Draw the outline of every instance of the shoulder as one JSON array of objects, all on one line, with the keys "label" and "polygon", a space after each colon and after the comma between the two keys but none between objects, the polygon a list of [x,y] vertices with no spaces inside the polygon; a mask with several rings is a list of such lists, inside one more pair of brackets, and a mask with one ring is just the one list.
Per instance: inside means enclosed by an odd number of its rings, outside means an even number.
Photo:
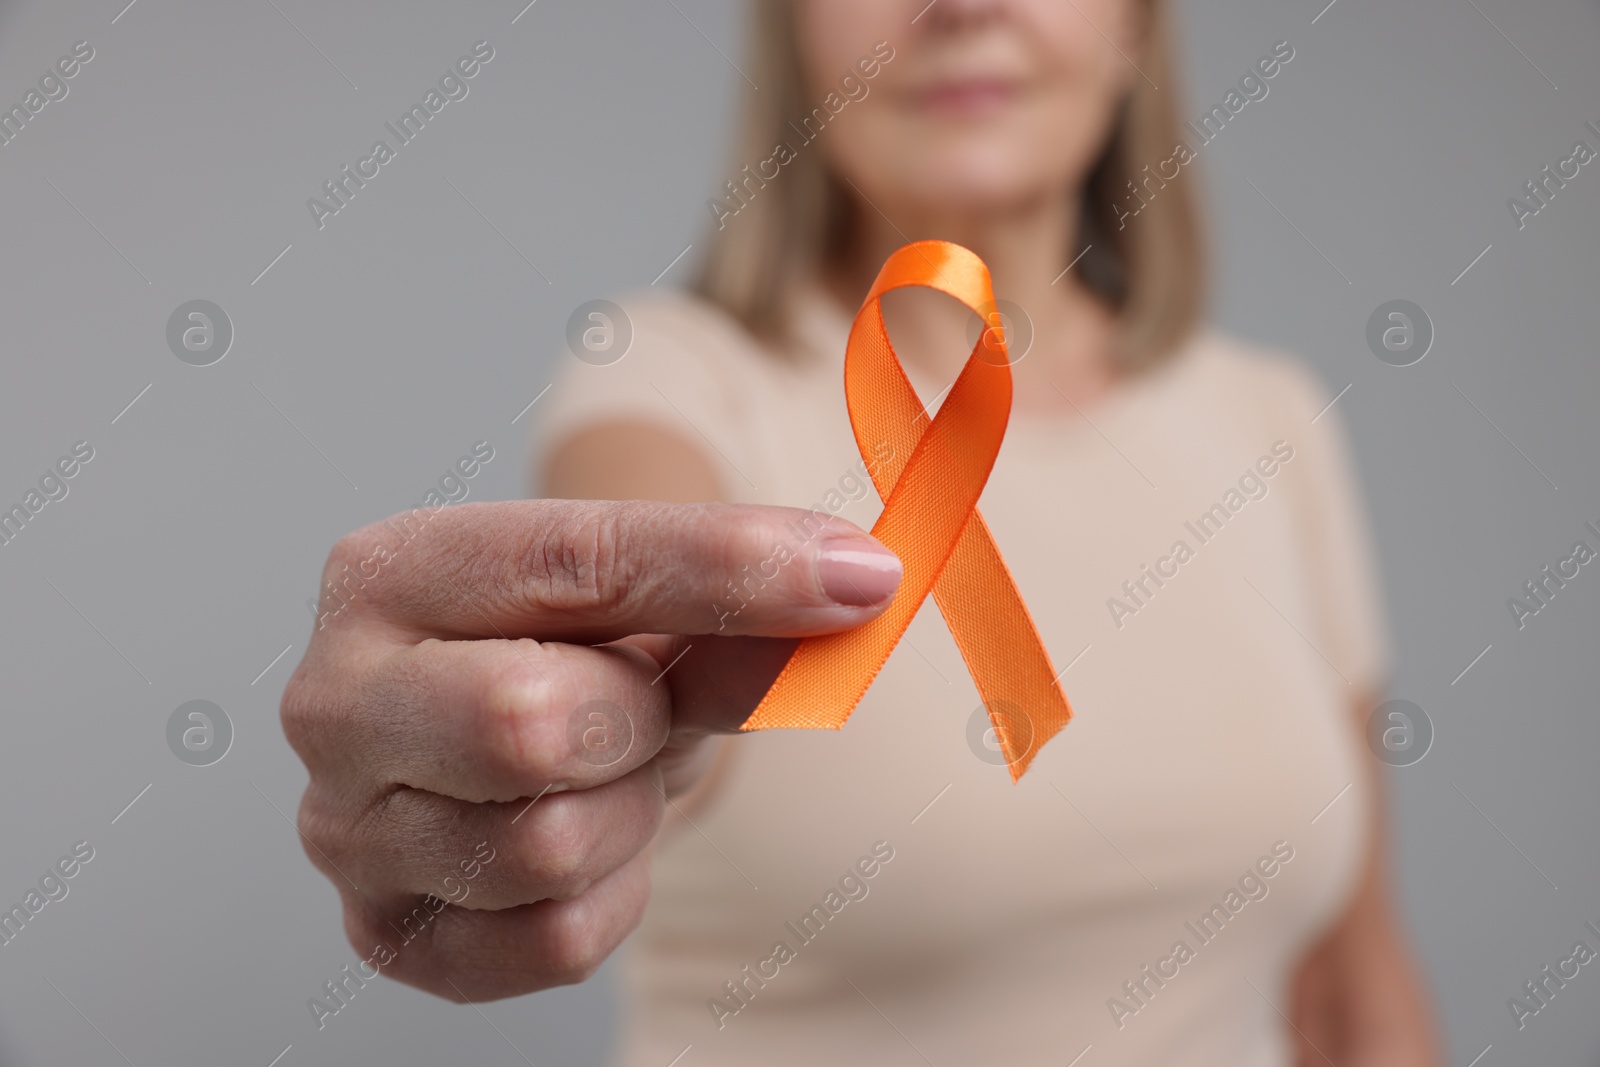
[{"label": "shoulder", "polygon": [[1259,420],[1282,431],[1310,426],[1327,407],[1333,396],[1313,367],[1302,357],[1289,351],[1250,342],[1208,325],[1197,331],[1177,358],[1189,362],[1189,370],[1205,391],[1235,417]]},{"label": "shoulder", "polygon": [[624,316],[619,328],[631,332],[630,346],[625,358],[642,357],[638,362],[664,364],[670,361],[685,361],[726,374],[742,374],[759,370],[768,355],[763,344],[726,311],[697,294],[682,290],[641,289],[622,293],[613,301]]},{"label": "shoulder", "polygon": [[650,416],[672,424],[706,415],[722,424],[768,359],[756,341],[733,317],[705,299],[685,291],[649,288],[622,292],[611,299],[589,301],[573,311],[566,323],[563,344],[550,363],[551,397],[541,405],[539,427],[544,436],[568,433],[579,424],[610,418]]},{"label": "shoulder", "polygon": [[617,302],[641,330],[671,336],[725,339],[742,331],[732,317],[711,302],[690,291],[679,289],[659,289],[651,287],[625,291],[616,297]]},{"label": "shoulder", "polygon": [[538,396],[529,421],[529,450],[536,470],[541,470],[560,446],[582,432],[624,423],[666,433],[703,452],[709,463],[740,462],[749,442],[752,399],[771,389],[764,379],[775,361],[734,318],[706,300],[684,291],[640,289],[580,305],[567,319],[561,345],[547,362],[549,383]]},{"label": "shoulder", "polygon": [[1294,462],[1285,461],[1283,481],[1288,493],[1299,501],[1306,520],[1318,524],[1332,521],[1344,528],[1364,518],[1358,490],[1358,466],[1344,418],[1343,389],[1330,390],[1307,360],[1282,350],[1253,344],[1215,330],[1208,330],[1188,355],[1195,360],[1194,374],[1206,382],[1206,399],[1227,422],[1261,444],[1271,446]]}]

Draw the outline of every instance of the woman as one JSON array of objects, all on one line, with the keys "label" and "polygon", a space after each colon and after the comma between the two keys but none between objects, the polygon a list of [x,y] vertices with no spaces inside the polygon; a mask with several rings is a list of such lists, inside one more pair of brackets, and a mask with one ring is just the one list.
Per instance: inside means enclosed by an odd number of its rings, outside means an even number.
[{"label": "woman", "polygon": [[[478,1000],[583,977],[641,920],[622,967],[629,998],[623,1063],[1085,1063],[1429,1067],[1437,1062],[1422,993],[1387,897],[1378,791],[1358,737],[1386,663],[1369,556],[1336,412],[1299,365],[1198,328],[1200,261],[1189,174],[1170,170],[1178,129],[1162,7],[1153,0],[795,0],[758,8],[751,115],[728,184],[709,205],[714,231],[695,296],[651,293],[623,302],[631,332],[611,320],[540,408],[538,454],[547,498],[810,506],[830,519],[817,544],[762,510],[560,503],[452,508],[411,554],[317,639],[284,699],[285,726],[313,773],[301,816],[313,857],[345,891],[347,928],[363,952],[427,892],[430,934],[370,965],[447,996]],[[844,731],[710,735],[738,727],[793,646],[792,636],[860,624],[893,594],[899,566],[864,534],[878,508],[847,422],[840,368],[850,317],[889,252],[922,237],[956,241],[986,260],[1006,314],[1017,389],[1009,432],[980,504],[1078,712],[1013,786],[965,667],[938,613],[925,605]],[[977,320],[945,296],[907,289],[884,298],[889,329],[908,374],[932,410],[976,340]],[[439,882],[481,837],[509,859],[481,864],[477,882]],[[782,540],[801,562],[753,584],[748,568]],[[626,753],[555,765],[576,724],[586,748]],[[372,533],[353,534],[329,563],[332,585]],[[537,572],[508,595],[497,576],[520,565]],[[620,359],[606,339],[632,333]]]}]

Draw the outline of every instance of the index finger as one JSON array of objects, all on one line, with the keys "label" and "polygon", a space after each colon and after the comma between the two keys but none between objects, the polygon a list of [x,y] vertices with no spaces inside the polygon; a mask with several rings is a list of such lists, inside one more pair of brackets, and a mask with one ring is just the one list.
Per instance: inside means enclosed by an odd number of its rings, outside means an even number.
[{"label": "index finger", "polygon": [[874,618],[892,597],[903,572],[898,558],[862,529],[833,515],[801,509],[744,505],[595,501],[539,500],[458,505],[432,512],[422,509],[362,529],[339,542],[325,571],[322,617],[349,609],[424,638],[519,638],[594,644],[640,633],[754,635],[796,637],[848,629]]}]

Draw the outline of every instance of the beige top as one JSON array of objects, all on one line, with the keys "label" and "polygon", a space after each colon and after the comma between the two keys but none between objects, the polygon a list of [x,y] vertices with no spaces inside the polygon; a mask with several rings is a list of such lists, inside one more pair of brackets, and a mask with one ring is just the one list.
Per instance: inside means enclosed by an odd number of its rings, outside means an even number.
[{"label": "beige top", "polygon": [[[1289,1065],[1287,979],[1300,953],[1349,898],[1363,853],[1369,805],[1350,702],[1382,685],[1386,650],[1366,534],[1337,410],[1301,365],[1204,331],[1171,363],[1120,388],[1081,418],[1015,414],[980,505],[1063,679],[1077,716],[1014,786],[993,745],[974,685],[931,597],[843,731],[780,731],[735,738],[725,785],[683,831],[662,836],[647,917],[620,956],[626,1021],[618,1061],[631,1067],[810,1064]],[[722,313],[687,296],[650,292],[622,301],[636,332],[628,355],[612,366],[568,365],[537,408],[536,451],[586,423],[622,416],[652,420],[705,445],[733,500],[824,508],[869,529],[881,504],[859,468],[841,384],[848,317],[814,292],[805,296],[806,349],[797,365],[772,359]],[[911,375],[925,399],[946,386]]]}]

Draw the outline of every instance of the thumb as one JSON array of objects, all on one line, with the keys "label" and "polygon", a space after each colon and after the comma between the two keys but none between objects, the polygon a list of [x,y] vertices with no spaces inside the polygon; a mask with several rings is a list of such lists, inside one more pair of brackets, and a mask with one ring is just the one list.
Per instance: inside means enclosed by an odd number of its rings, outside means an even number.
[{"label": "thumb", "polygon": [[664,773],[669,796],[697,781],[706,769],[704,741],[709,736],[739,732],[800,642],[793,638],[704,635],[685,636],[639,635],[616,642],[641,648],[661,665],[663,673],[653,683],[668,686],[671,710],[668,737],[654,758]]},{"label": "thumb", "polygon": [[660,664],[663,672],[654,683],[668,687],[672,707],[668,747],[676,742],[689,743],[709,735],[738,732],[768,691],[799,643],[799,639],[746,636],[697,635],[637,635],[615,643],[640,647]]}]

